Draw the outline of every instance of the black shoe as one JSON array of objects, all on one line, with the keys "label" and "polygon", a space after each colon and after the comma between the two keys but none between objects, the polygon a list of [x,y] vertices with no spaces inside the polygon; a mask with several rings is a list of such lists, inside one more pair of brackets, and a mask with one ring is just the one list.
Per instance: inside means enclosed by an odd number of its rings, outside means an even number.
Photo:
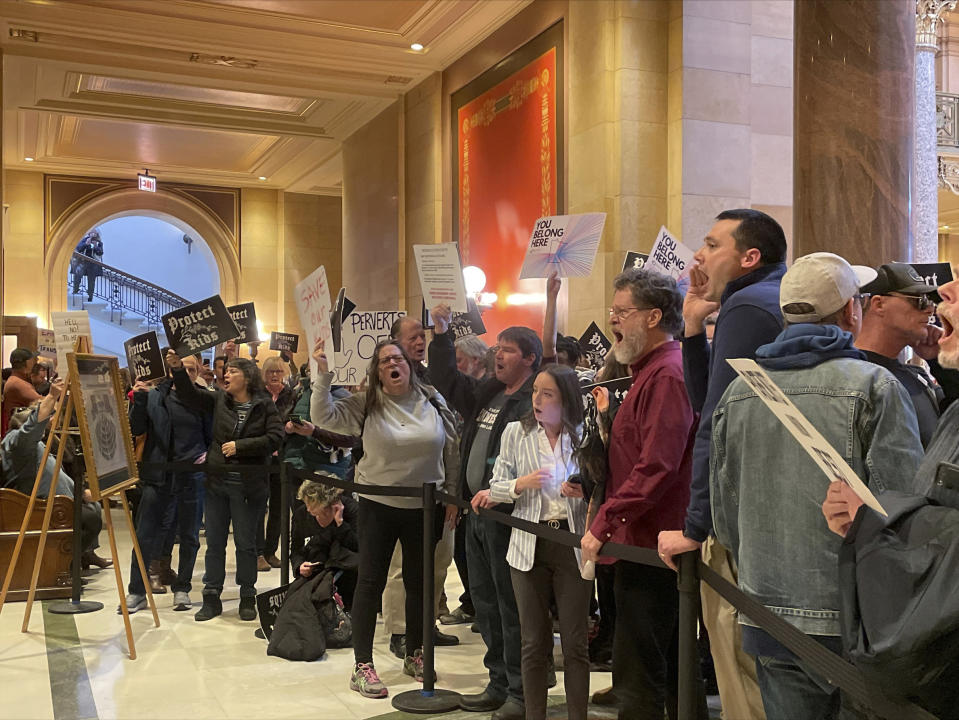
[{"label": "black shoe", "polygon": [[474,615],[465,612],[462,606],[461,606],[450,613],[441,615],[438,620],[443,624],[448,625],[470,623],[474,620]]},{"label": "black shoe", "polygon": [[589,668],[590,672],[612,672],[612,665],[611,660],[594,660],[590,661]]},{"label": "black shoe", "polygon": [[407,654],[406,651],[406,642],[405,635],[397,634],[393,634],[390,639],[389,648],[390,652],[399,659],[405,660]]},{"label": "black shoe", "polygon": [[491,720],[525,720],[526,716],[524,703],[512,698],[510,698],[496,711],[491,715]]},{"label": "black shoe", "polygon": [[618,699],[612,686],[608,688],[595,692],[592,697],[592,703],[601,706],[614,706],[618,704]]},{"label": "black shoe", "polygon": [[257,615],[255,605],[255,597],[252,596],[240,597],[239,614],[240,619],[246,621],[251,621],[256,619]]},{"label": "black shoe", "polygon": [[219,597],[215,595],[203,595],[203,604],[201,608],[195,615],[194,620],[200,622],[210,620],[222,614],[222,603]]},{"label": "black shoe", "polygon": [[460,696],[460,709],[472,712],[488,712],[497,710],[504,705],[505,699],[492,695],[487,691],[477,694],[465,694]]},{"label": "black shoe", "polygon": [[460,641],[458,637],[452,634],[447,634],[440,631],[435,625],[433,631],[433,636],[434,646],[453,646],[458,645]]}]

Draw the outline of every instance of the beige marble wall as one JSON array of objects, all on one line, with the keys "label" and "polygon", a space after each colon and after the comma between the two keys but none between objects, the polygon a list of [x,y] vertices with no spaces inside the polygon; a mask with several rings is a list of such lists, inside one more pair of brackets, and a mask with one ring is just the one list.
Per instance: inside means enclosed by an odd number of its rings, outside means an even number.
[{"label": "beige marble wall", "polygon": [[[47,294],[45,284],[51,280],[47,279],[44,267],[44,245],[43,174],[35,172],[3,171],[3,203],[9,206],[4,219],[5,233],[3,239],[4,270],[3,293],[3,312],[8,315],[24,315],[35,313],[38,317],[38,325],[44,326],[48,316]],[[52,281],[66,283],[66,277]]]},{"label": "beige marble wall", "polygon": [[242,189],[241,194],[241,273],[238,294],[238,302],[254,302],[258,321],[263,325],[265,330],[277,329],[278,321],[280,279],[283,266],[283,212],[282,193],[272,189]]},{"label": "beige marble wall", "polygon": [[396,308],[399,302],[400,254],[400,182],[402,101],[399,100],[343,142],[343,283],[351,299],[361,307],[376,308]]}]

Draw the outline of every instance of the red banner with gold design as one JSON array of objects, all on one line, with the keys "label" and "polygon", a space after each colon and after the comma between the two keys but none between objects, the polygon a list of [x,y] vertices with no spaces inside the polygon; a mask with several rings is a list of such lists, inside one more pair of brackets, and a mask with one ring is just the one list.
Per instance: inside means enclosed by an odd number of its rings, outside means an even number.
[{"label": "red banner with gold design", "polygon": [[492,340],[500,330],[511,325],[526,325],[539,332],[542,326],[543,303],[522,304],[529,294],[543,293],[543,280],[518,280],[534,221],[541,216],[558,214],[557,156],[557,47],[552,47],[525,66],[457,110],[458,162],[458,237],[463,264],[481,267],[487,278],[485,292],[497,293],[494,309],[483,315]]}]

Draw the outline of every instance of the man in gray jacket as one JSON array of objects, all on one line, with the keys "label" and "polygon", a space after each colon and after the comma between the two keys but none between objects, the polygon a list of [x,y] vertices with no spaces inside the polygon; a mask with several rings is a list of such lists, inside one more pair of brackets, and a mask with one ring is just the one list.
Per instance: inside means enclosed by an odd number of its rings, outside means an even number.
[{"label": "man in gray jacket", "polygon": [[[742,379],[732,381],[713,414],[710,490],[716,538],[732,552],[739,568],[739,585],[743,591],[828,648],[840,653],[839,598],[836,566],[840,539],[828,530],[819,506],[829,482],[812,459]],[[858,273],[843,259],[830,253],[814,253],[798,259],[782,278],[780,304],[787,327],[773,342],[758,349],[755,359],[780,389],[877,495],[887,489],[907,490],[922,453],[915,413],[903,386],[886,369],[867,362],[852,343],[861,326],[859,287],[876,274],[865,267]],[[763,630],[742,617],[744,650],[755,657],[763,704],[769,720],[804,717],[835,718],[842,710],[841,694]]]}]

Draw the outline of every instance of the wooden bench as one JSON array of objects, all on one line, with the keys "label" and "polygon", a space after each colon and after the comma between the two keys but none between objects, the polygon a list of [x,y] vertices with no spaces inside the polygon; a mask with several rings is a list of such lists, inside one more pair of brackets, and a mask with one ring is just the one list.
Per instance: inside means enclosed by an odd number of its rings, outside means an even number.
[{"label": "wooden bench", "polygon": [[[70,566],[72,559],[73,535],[73,500],[65,496],[55,496],[50,523],[39,573],[36,595],[36,599],[67,598],[71,596]],[[0,585],[6,575],[30,497],[12,489],[0,488]],[[6,601],[26,601],[39,542],[40,530],[46,506],[46,500],[37,499],[33,508],[27,534],[24,540]]]}]

